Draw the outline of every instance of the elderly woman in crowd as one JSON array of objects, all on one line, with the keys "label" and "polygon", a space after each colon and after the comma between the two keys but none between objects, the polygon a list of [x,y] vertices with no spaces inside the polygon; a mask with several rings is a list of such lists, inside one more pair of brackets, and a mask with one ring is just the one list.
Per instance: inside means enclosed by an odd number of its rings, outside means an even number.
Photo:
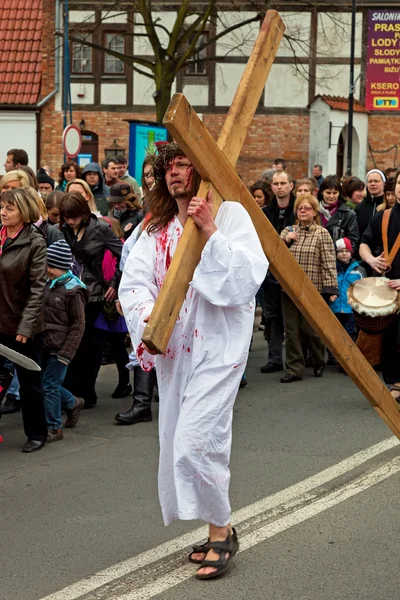
[{"label": "elderly woman in crowd", "polygon": [[[86,325],[81,344],[75,356],[69,365],[64,386],[76,396],[84,398],[85,402],[85,408],[96,405],[97,400],[95,385],[101,363],[102,353],[105,341],[105,332],[95,327],[95,323],[103,309],[104,301],[111,303],[116,299],[119,282],[121,274],[118,267],[122,249],[122,243],[113,233],[108,223],[98,218],[91,211],[87,201],[79,192],[67,193],[60,205],[61,229],[74,257],[80,264],[82,268],[81,280],[85,283],[89,293],[89,300],[86,306]],[[117,262],[114,276],[110,281],[106,281],[103,276],[102,266],[104,255],[107,248],[116,257]]]},{"label": "elderly woman in crowd", "polygon": [[[0,236],[0,303],[1,307],[0,320],[0,343],[40,363],[40,333],[43,328],[41,309],[47,276],[46,243],[42,233],[32,225],[40,216],[37,204],[27,190],[22,188],[3,192],[0,198],[1,225]],[[39,372],[25,369],[16,364],[20,387],[20,399],[25,433],[28,439],[23,447],[22,452],[31,453],[42,448],[47,438],[47,427],[45,418],[43,397]]]},{"label": "elderly woman in crowd", "polygon": [[324,180],[319,188],[318,195],[321,224],[329,233],[334,243],[338,240],[347,237],[351,242],[354,253],[358,249],[359,241],[359,234],[356,215],[354,211],[347,206],[340,181],[337,176],[328,175]]},{"label": "elderly woman in crowd", "polygon": [[[321,294],[333,301],[338,296],[335,248],[328,231],[319,224],[319,205],[317,199],[312,195],[301,195],[295,200],[294,209],[296,217],[296,225],[285,228],[280,235],[298,262]],[[286,340],[286,373],[281,379],[281,383],[289,383],[303,379],[305,363],[302,347],[302,337],[308,344],[313,360],[315,377],[321,377],[325,367],[325,346],[305,318],[286,293],[282,292],[282,303]]]}]

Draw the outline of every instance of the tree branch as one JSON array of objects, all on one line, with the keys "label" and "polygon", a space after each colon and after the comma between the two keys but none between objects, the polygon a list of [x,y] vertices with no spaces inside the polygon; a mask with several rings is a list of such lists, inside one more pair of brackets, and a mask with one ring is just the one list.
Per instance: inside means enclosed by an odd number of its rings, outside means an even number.
[{"label": "tree branch", "polygon": [[[117,52],[105,47],[86,40],[81,38],[77,38],[73,36],[69,36],[69,40],[73,41],[100,51],[110,55],[133,67],[132,63],[136,63],[148,69],[154,74],[155,68],[154,63],[148,60],[144,59],[134,56],[124,54]],[[60,33],[55,34],[61,37],[64,37],[64,34]]]},{"label": "tree branch", "polygon": [[146,2],[146,0],[138,0],[137,8],[137,12],[142,16],[145,28],[157,62],[162,59],[165,55],[165,51],[161,44],[156,31],[153,20],[151,12],[151,2]]}]

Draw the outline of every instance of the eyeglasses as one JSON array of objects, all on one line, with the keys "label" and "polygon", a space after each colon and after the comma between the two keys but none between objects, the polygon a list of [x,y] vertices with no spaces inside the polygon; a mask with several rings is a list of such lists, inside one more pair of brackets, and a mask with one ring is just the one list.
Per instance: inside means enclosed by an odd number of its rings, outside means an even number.
[{"label": "eyeglasses", "polygon": [[302,211],[306,211],[309,212],[313,210],[315,210],[310,206],[299,206],[297,209],[298,212]]}]

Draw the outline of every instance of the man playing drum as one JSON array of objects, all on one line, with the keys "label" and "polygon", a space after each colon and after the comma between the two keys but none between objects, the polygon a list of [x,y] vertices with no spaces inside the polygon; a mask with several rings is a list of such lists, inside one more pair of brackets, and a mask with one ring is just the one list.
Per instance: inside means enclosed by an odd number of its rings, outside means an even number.
[{"label": "man playing drum", "polygon": [[[389,286],[396,291],[400,291],[400,171],[397,171],[395,179],[395,190],[396,202],[392,209],[376,213],[371,220],[368,227],[362,236],[359,253],[361,257],[376,273],[383,274],[390,279]],[[381,363],[383,379],[388,386],[393,396],[400,401],[400,354],[399,350],[400,342],[399,330],[400,318],[398,314],[394,325],[390,326],[383,333],[383,341]]]}]

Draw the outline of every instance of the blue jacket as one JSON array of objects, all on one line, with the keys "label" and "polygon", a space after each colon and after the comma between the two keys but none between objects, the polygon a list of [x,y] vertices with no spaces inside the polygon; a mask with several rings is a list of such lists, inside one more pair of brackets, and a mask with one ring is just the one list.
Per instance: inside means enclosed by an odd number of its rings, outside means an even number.
[{"label": "blue jacket", "polygon": [[348,266],[338,261],[337,262],[337,274],[339,293],[338,298],[333,302],[329,302],[331,310],[335,313],[352,313],[352,307],[348,304],[347,293],[350,286],[355,282],[365,277],[366,273],[357,261],[351,261]]}]

